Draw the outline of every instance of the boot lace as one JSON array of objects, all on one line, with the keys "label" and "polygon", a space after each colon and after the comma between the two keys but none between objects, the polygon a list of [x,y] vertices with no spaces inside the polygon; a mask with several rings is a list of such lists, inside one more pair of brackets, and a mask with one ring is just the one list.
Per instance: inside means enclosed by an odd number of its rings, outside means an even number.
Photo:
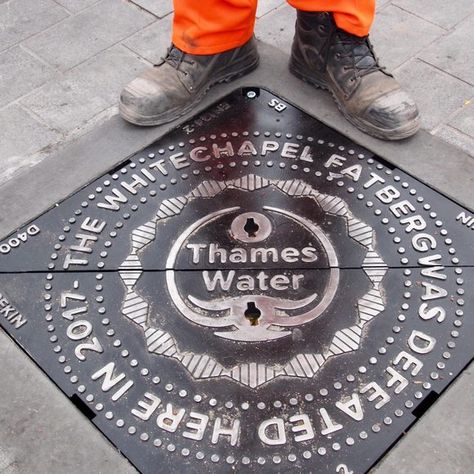
[{"label": "boot lace", "polygon": [[354,80],[377,71],[381,71],[387,74],[384,67],[380,66],[379,61],[375,53],[372,45],[368,37],[359,37],[347,33],[341,30],[336,30],[334,40],[334,44],[336,47],[336,57],[342,59],[346,59],[346,65],[342,66],[346,70],[352,69],[355,75]]},{"label": "boot lace", "polygon": [[177,46],[172,45],[167,49],[167,52],[165,56],[160,58],[161,62],[154,66],[161,66],[164,62],[168,64],[178,71],[186,75],[188,75],[187,71],[180,69],[183,64],[195,65],[195,61],[190,59],[187,54],[176,47]]}]

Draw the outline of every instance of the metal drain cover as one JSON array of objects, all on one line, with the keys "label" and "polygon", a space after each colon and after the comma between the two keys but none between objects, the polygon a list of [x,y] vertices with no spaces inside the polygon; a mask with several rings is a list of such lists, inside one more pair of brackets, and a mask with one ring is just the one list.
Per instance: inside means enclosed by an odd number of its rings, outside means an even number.
[{"label": "metal drain cover", "polygon": [[472,230],[474,219],[469,212],[266,90],[241,89],[53,208],[0,244],[0,324],[140,471],[195,472],[222,472],[227,470],[324,472],[343,474],[367,472],[472,358],[472,295],[467,289],[473,280]]}]

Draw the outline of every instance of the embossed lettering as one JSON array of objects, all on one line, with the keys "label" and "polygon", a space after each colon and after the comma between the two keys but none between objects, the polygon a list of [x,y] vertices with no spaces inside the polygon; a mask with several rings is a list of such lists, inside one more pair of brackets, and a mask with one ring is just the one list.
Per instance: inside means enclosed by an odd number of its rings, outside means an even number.
[{"label": "embossed lettering", "polygon": [[420,331],[413,330],[407,342],[411,350],[417,353],[422,354],[426,354],[432,351],[436,343],[436,339]]},{"label": "embossed lettering", "polygon": [[[93,375],[92,373],[91,379],[95,381],[103,377],[103,379],[101,387],[102,391],[107,392],[109,391],[122,381],[126,377],[125,373],[121,373],[117,375],[114,375],[115,369],[115,362],[110,362],[97,371]],[[132,387],[134,383],[132,380],[128,380],[123,386],[114,393],[111,397],[113,401],[117,401],[119,399]]]},{"label": "embossed lettering", "polygon": [[209,416],[196,412],[191,412],[190,415],[191,419],[186,423],[186,427],[191,431],[184,431],[182,435],[186,438],[195,440],[199,441],[203,439],[205,430],[207,425],[209,421]]},{"label": "embossed lettering", "polygon": [[146,400],[139,400],[137,404],[143,410],[139,410],[135,408],[132,409],[131,412],[134,416],[144,421],[148,421],[161,403],[161,399],[152,393],[147,392],[143,395]]},{"label": "embossed lettering", "polygon": [[360,392],[363,394],[369,392],[371,392],[367,396],[368,401],[373,401],[380,400],[375,404],[375,408],[378,409],[382,408],[385,404],[389,402],[391,398],[376,382],[372,382],[361,388]]},{"label": "embossed lettering", "polygon": [[302,434],[295,435],[294,438],[296,442],[301,442],[310,440],[314,438],[314,431],[309,418],[307,414],[297,414],[289,418],[289,422],[294,424],[291,429],[293,433],[300,433]]},{"label": "embossed lettering", "polygon": [[167,403],[165,412],[161,413],[157,418],[156,422],[158,426],[164,430],[172,433],[176,431],[185,414],[185,409],[181,408],[175,409],[171,403]]},{"label": "embossed lettering", "polygon": [[335,406],[352,418],[357,421],[361,421],[363,419],[364,415],[360,401],[359,395],[357,393],[353,393],[350,399],[344,402],[340,401],[336,402]]},{"label": "embossed lettering", "polygon": [[286,443],[286,437],[284,424],[284,420],[280,418],[272,418],[262,422],[258,428],[258,435],[262,442],[268,445],[282,445]]}]

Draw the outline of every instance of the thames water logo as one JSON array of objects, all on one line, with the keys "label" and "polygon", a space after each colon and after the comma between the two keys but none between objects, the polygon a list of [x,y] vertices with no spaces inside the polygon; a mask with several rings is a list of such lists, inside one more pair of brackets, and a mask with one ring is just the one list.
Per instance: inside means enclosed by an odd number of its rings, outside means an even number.
[{"label": "thames water logo", "polygon": [[[319,303],[314,308],[308,309],[318,299],[316,291],[303,298],[295,299],[281,298],[265,294],[299,288],[305,274],[290,272],[290,276],[283,274],[276,274],[270,277],[264,270],[259,270],[256,276],[246,273],[236,276],[236,270],[211,272],[204,270],[202,276],[207,292],[227,293],[235,281],[235,290],[241,294],[234,296],[219,296],[210,300],[199,299],[191,294],[187,296],[188,304],[180,293],[173,270],[167,270],[168,289],[175,305],[186,318],[199,325],[218,328],[233,328],[224,332],[214,332],[216,336],[237,341],[250,342],[265,341],[290,335],[291,332],[283,329],[298,326],[309,322],[321,314],[331,302],[338,287],[339,273],[337,258],[332,244],[316,225],[288,211],[264,206],[263,210],[272,213],[278,213],[299,223],[303,230],[310,232],[323,244],[331,264],[327,293],[319,299]],[[207,250],[207,263],[218,261],[221,265],[228,262],[236,264],[259,264],[264,265],[270,262],[300,262],[311,263],[317,260],[317,249],[309,245],[300,250],[294,247],[283,248],[280,252],[275,248],[251,245],[268,239],[273,232],[271,220],[261,213],[240,213],[240,207],[234,207],[216,212],[204,217],[189,227],[177,240],[173,246],[168,265],[172,268],[175,263],[175,255],[195,230],[222,216],[237,213],[231,224],[230,232],[231,238],[246,244],[249,248],[235,247],[228,251],[219,248],[218,244],[187,244],[186,247],[193,252],[193,262],[200,263],[202,250]],[[301,310],[301,314],[291,315],[287,312]],[[198,310],[205,310],[204,314]]]},{"label": "thames water logo", "polygon": [[[121,312],[144,331],[148,352],[174,359],[183,365],[196,380],[225,377],[254,388],[280,376],[310,378],[315,376],[328,359],[341,354],[357,351],[363,337],[364,326],[385,309],[381,283],[388,268],[375,249],[375,236],[372,228],[354,216],[343,199],[321,193],[301,180],[270,180],[254,175],[226,181],[205,181],[186,195],[163,200],[154,218],[132,231],[130,252],[120,268],[120,275],[127,290]],[[336,332],[327,347],[314,347],[314,351],[301,353],[275,364],[250,355],[248,361],[228,367],[215,356],[205,353],[197,353],[187,349],[185,340],[178,340],[176,335],[158,325],[150,303],[140,290],[140,278],[143,273],[142,254],[156,239],[164,225],[170,225],[191,202],[202,199],[213,200],[220,208],[198,218],[177,236],[166,256],[166,287],[175,312],[196,328],[211,329],[214,337],[245,345],[260,344],[291,336],[296,327],[302,332],[313,321],[324,316],[339,290],[340,271],[337,253],[333,243],[316,222],[291,210],[262,204],[260,211],[248,211],[240,206],[223,206],[219,198],[226,191],[253,193],[266,189],[294,199],[304,198],[319,211],[345,221],[348,239],[366,251],[361,265],[372,288],[357,300],[355,323]],[[178,262],[183,259],[192,263],[198,271],[190,284],[180,280],[182,272],[177,271]],[[317,284],[305,281],[305,274],[316,268],[321,270]],[[281,235],[290,230],[298,239],[291,243]]]}]

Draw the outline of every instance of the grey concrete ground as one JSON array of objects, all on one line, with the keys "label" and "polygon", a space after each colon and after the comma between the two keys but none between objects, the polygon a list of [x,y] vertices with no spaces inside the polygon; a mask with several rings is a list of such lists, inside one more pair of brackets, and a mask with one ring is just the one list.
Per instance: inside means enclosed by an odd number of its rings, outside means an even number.
[{"label": "grey concrete ground", "polygon": [[[0,185],[11,177],[36,164],[46,157],[117,113],[116,101],[121,87],[143,69],[159,60],[169,43],[172,8],[172,0],[0,0],[0,128],[2,132],[0,143]],[[425,129],[469,153],[474,154],[474,63],[472,59],[472,44],[474,28],[474,2],[470,0],[378,0],[378,11],[372,35],[378,54],[417,100],[423,113]],[[256,30],[257,37],[288,52],[292,40],[294,12],[283,0],[259,0]]]},{"label": "grey concrete ground", "polygon": [[[123,83],[157,60],[168,44],[171,0],[136,0],[132,3],[118,0],[0,0],[0,227],[0,238],[57,201],[163,134],[173,125],[144,130],[129,127],[116,117],[116,98]],[[284,70],[287,58],[277,50],[262,46],[262,67],[249,78],[214,90],[202,107],[241,84],[265,85],[279,91],[284,83],[287,98],[403,169],[427,181],[471,208],[474,201],[474,108],[470,102],[474,94],[472,51],[474,4],[471,0],[381,0],[373,37],[378,52],[416,98],[424,114],[424,131],[406,144],[386,144],[364,136],[342,120],[325,93],[301,84]],[[12,341],[0,330],[0,474],[115,472],[121,474],[135,472],[131,466],[75,408]],[[474,410],[473,375],[471,366],[374,470],[378,474],[444,474],[472,472],[474,461],[472,414]],[[257,37],[288,52],[292,33],[291,10],[282,1],[260,0]],[[308,105],[306,100],[310,93],[316,101]],[[102,156],[98,161],[91,149]]]}]

